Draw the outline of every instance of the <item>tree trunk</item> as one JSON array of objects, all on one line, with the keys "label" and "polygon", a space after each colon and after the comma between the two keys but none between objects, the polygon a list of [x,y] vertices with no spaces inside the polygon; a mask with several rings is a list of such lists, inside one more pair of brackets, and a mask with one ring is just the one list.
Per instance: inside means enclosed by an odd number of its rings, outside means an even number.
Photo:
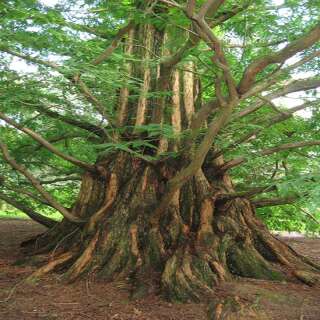
[{"label": "tree trunk", "polygon": [[65,221],[45,235],[36,239],[34,253],[42,253],[54,250],[55,258],[35,273],[34,277],[53,270],[63,270],[68,281],[73,281],[84,274],[95,273],[98,277],[108,280],[124,280],[131,284],[132,292],[135,296],[154,290],[163,294],[169,299],[175,301],[199,300],[203,294],[210,294],[221,281],[230,280],[237,276],[260,279],[281,280],[299,279],[310,284],[316,279],[316,272],[319,268],[270,234],[263,225],[255,216],[255,210],[248,200],[241,197],[223,202],[216,196],[230,187],[222,177],[216,179],[216,183],[210,183],[201,170],[176,193],[172,202],[158,223],[153,221],[153,213],[163,194],[166,181],[174,174],[176,163],[163,163],[153,166],[124,152],[119,152],[102,159],[97,163],[100,173],[95,175],[91,173],[84,174],[80,194],[73,208],[73,213],[88,221],[83,228],[72,227]]},{"label": "tree trunk", "polygon": [[[314,283],[319,268],[270,234],[255,215],[255,209],[246,198],[238,198],[222,201],[218,194],[233,191],[231,179],[228,175],[214,176],[214,165],[223,164],[223,158],[216,159],[209,170],[201,169],[176,190],[172,199],[160,216],[154,214],[165,194],[168,181],[192,159],[195,144],[176,138],[173,143],[166,141],[166,137],[158,137],[154,143],[157,151],[145,149],[140,152],[146,155],[158,155],[162,152],[180,150],[180,157],[151,163],[133,154],[119,151],[100,157],[96,163],[97,173],[87,172],[83,175],[81,190],[72,210],[73,215],[85,220],[85,225],[78,227],[65,220],[44,235],[24,245],[35,254],[51,252],[54,258],[32,276],[36,277],[53,270],[63,271],[67,280],[72,281],[91,272],[106,280],[124,280],[131,284],[132,292],[135,296],[154,290],[163,294],[169,299],[178,301],[199,300],[203,294],[211,294],[219,283],[239,276],[259,279],[282,280],[299,279],[308,283]],[[130,89],[125,86],[119,90],[119,99],[116,122],[123,130],[115,135],[116,139],[128,141],[145,138],[136,130],[144,124],[170,125],[176,133],[189,129],[193,114],[197,110],[200,92],[194,65],[189,61],[179,71],[174,65],[150,63],[150,58],[169,55],[165,44],[168,39],[166,32],[149,25],[140,25],[130,31],[123,43],[123,48],[126,54],[140,57],[143,62],[125,66],[129,77],[141,79],[139,86]]]}]

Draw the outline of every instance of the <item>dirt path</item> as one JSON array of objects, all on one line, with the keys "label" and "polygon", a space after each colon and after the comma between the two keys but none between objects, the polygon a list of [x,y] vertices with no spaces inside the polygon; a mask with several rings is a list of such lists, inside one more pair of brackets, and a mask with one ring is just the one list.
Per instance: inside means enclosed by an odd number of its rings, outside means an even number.
[{"label": "dirt path", "polygon": [[[193,319],[198,320],[207,319],[207,307],[203,304],[177,304],[173,305],[155,296],[150,296],[142,300],[130,301],[123,284],[108,284],[91,279],[83,280],[71,285],[65,285],[58,275],[51,275],[34,284],[27,284],[20,282],[33,271],[32,267],[29,267],[13,264],[22,257],[19,251],[19,243],[43,231],[42,227],[35,223],[24,220],[0,220],[0,319],[16,320],[41,319],[82,320],[86,319],[127,320],[137,319],[142,320],[183,320]],[[278,283],[272,282],[243,280],[233,283],[226,283],[218,291],[222,293],[230,292],[247,302],[255,312],[256,317],[244,316],[243,319],[320,320],[320,288],[312,288],[299,284]],[[288,238],[286,240],[298,251],[312,258],[320,263],[320,239]],[[238,316],[237,320],[241,320]]]}]

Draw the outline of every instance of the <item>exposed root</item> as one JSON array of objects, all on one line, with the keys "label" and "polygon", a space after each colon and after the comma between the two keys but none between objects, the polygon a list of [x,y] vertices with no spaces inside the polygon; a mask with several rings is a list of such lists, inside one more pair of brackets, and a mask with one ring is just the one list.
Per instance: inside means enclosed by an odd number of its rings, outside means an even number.
[{"label": "exposed root", "polygon": [[67,252],[55,258],[51,261],[30,275],[26,280],[32,282],[38,279],[44,275],[49,273],[55,269],[59,266],[64,264],[69,261],[74,257],[74,252]]},{"label": "exposed root", "polygon": [[254,307],[243,302],[239,297],[236,296],[232,297],[228,297],[209,303],[208,312],[208,319],[211,320],[268,320],[268,317],[264,314],[261,311],[257,313]]},{"label": "exposed root", "polygon": [[68,272],[67,275],[68,281],[71,282],[75,280],[81,273],[85,271],[86,267],[92,262],[93,257],[93,253],[96,247],[97,242],[99,237],[99,233],[96,233],[94,237],[93,237],[88,245],[82,254],[71,267]]}]

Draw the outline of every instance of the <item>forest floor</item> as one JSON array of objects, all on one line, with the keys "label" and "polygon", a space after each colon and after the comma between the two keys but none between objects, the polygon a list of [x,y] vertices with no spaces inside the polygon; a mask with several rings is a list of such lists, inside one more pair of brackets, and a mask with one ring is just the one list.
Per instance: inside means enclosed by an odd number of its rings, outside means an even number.
[{"label": "forest floor", "polygon": [[[43,231],[42,227],[28,220],[0,219],[0,319],[16,320],[41,319],[82,320],[86,319],[127,320],[137,319],[142,320],[184,320],[193,319],[198,320],[207,319],[207,304],[171,304],[156,296],[150,296],[140,300],[131,301],[121,284],[99,282],[90,278],[68,285],[63,283],[57,274],[50,275],[35,283],[26,283],[22,281],[33,271],[34,267],[19,265],[15,262],[23,257],[19,250],[19,243]],[[241,298],[249,307],[244,310],[243,318],[238,316],[237,320],[245,319],[296,320],[320,320],[320,288],[311,288],[299,283],[282,283],[244,279],[234,282],[224,284],[216,291],[222,295],[230,294]],[[297,238],[284,238],[294,249],[320,263],[320,238],[316,239],[296,237]],[[246,315],[246,310],[251,311]]]}]

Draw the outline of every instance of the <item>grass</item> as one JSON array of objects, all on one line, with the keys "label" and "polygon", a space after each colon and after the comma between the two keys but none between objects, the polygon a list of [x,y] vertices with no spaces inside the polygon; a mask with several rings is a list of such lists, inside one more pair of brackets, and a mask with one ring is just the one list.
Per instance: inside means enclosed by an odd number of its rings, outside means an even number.
[{"label": "grass", "polygon": [[[30,218],[25,214],[19,211],[14,211],[8,210],[6,211],[0,211],[0,219],[21,219],[30,220]],[[59,213],[55,213],[45,214],[44,212],[44,216],[46,216],[52,219],[57,220],[61,220],[61,216]]]}]

